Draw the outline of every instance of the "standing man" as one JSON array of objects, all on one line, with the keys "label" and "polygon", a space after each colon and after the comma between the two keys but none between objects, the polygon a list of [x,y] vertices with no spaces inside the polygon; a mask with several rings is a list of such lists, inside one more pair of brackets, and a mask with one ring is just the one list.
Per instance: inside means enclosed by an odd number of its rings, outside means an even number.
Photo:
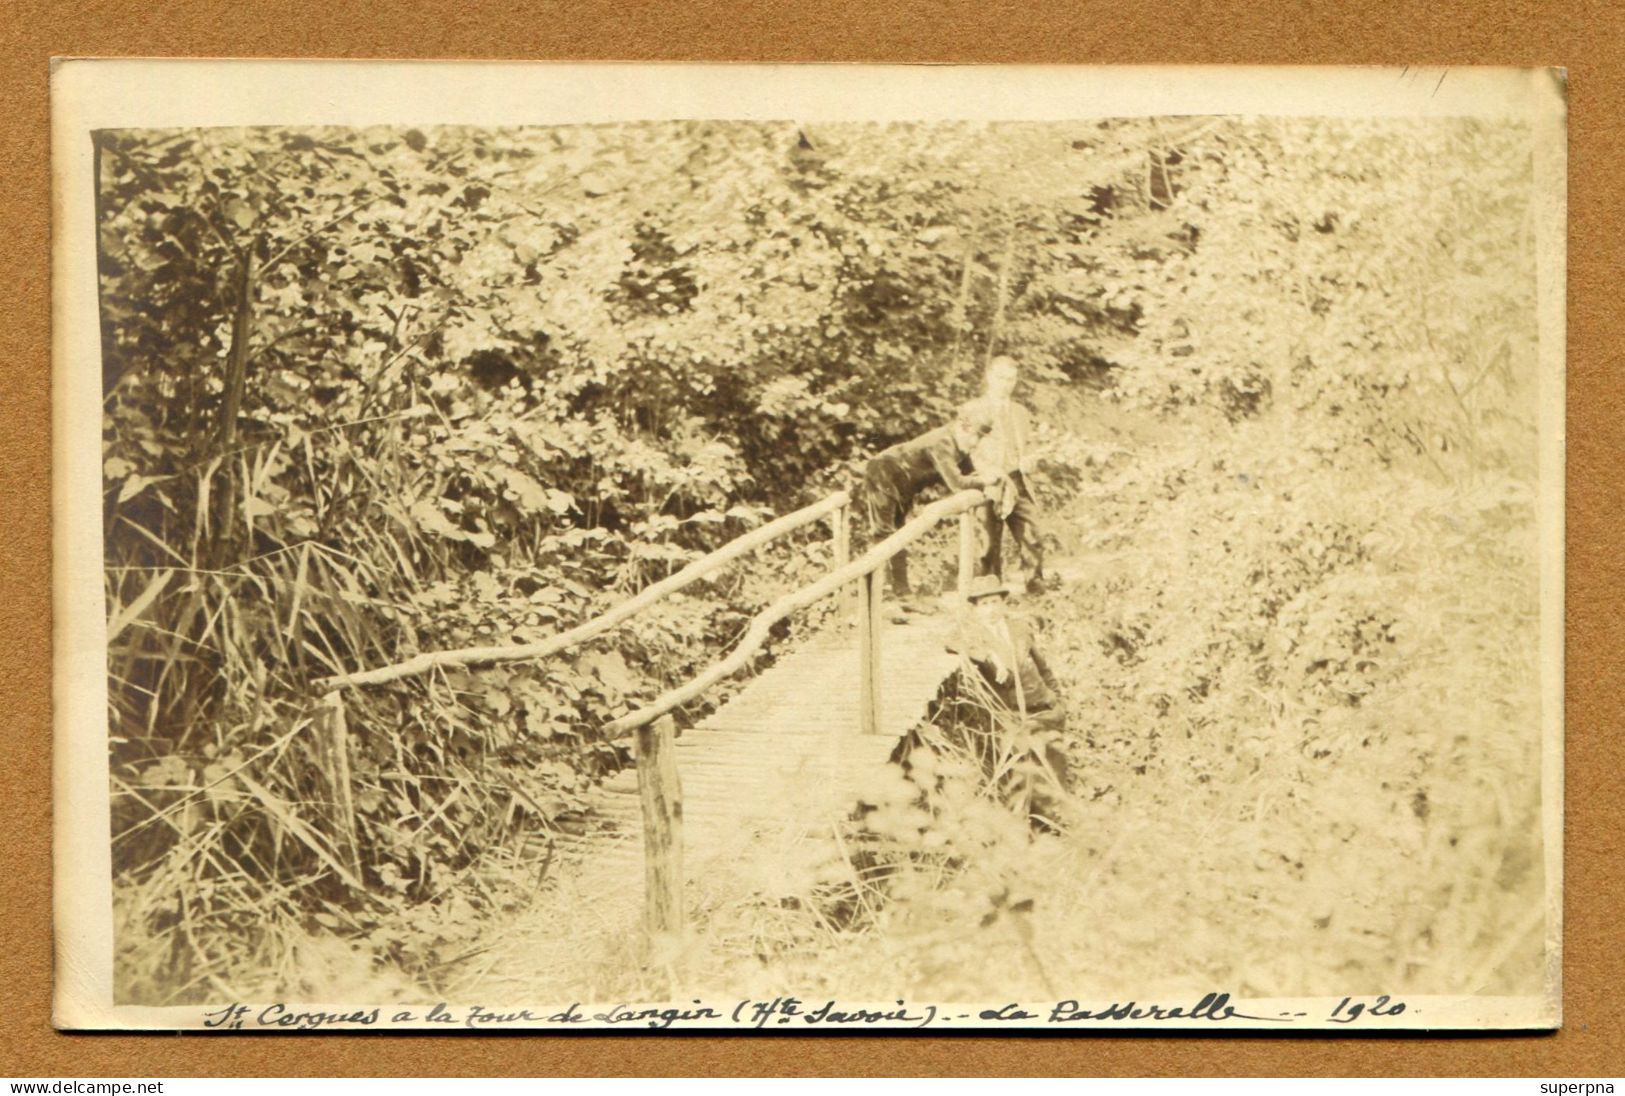
[{"label": "standing man", "polygon": [[998,356],[988,364],[981,413],[991,426],[973,455],[974,468],[986,479],[996,483],[986,525],[988,547],[981,566],[984,573],[1003,576],[1002,541],[1006,526],[1016,544],[1018,562],[1024,555],[1033,561],[1027,584],[1028,591],[1041,590],[1045,584],[1042,533],[1038,523],[1037,503],[1026,477],[1029,418],[1027,410],[1012,398],[1019,376],[1019,368],[1013,357]]},{"label": "standing man", "polygon": [[[885,449],[867,463],[864,476],[864,492],[872,538],[877,542],[903,526],[918,494],[939,481],[952,492],[985,486],[985,478],[973,473],[969,452],[991,428],[985,413],[975,402],[962,407],[952,423]],[[898,551],[889,561],[890,581],[898,599],[910,598],[906,551]]]}]

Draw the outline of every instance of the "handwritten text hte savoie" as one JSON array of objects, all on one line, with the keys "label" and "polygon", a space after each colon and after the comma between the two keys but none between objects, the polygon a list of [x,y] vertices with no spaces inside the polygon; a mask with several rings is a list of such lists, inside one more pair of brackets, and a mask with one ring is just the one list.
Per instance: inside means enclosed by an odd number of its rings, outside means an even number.
[{"label": "handwritten text hte savoie", "polygon": [[1130,1000],[1087,1006],[1070,999],[1032,1007],[1015,1002],[984,1008],[951,1007],[896,1001],[892,1007],[846,1006],[836,1001],[787,996],[764,1000],[744,999],[720,1006],[695,999],[686,1006],[618,1004],[608,1009],[585,1010],[578,1002],[559,1010],[506,1008],[438,1003],[429,1007],[381,1006],[344,1010],[313,1009],[281,1003],[258,1005],[235,1003],[204,1012],[203,1028],[215,1030],[349,1030],[398,1027],[438,1029],[494,1029],[520,1027],[677,1029],[682,1028],[743,1028],[785,1030],[875,1028],[900,1029],[1030,1027],[1272,1025],[1355,1024],[1371,1018],[1396,1017],[1405,1012],[1406,1004],[1387,995],[1358,999],[1345,997],[1327,1009],[1304,1008],[1285,1010],[1233,1003],[1229,993],[1209,992],[1194,1003],[1168,1005]]}]

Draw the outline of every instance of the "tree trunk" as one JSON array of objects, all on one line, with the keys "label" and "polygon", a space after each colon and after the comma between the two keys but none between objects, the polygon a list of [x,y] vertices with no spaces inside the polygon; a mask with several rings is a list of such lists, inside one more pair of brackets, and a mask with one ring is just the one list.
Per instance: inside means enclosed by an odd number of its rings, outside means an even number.
[{"label": "tree trunk", "polygon": [[218,428],[220,451],[226,451],[235,443],[246,378],[248,347],[252,317],[256,244],[251,244],[242,250],[237,272],[237,289],[231,341],[227,356],[227,371],[224,394]]},{"label": "tree trunk", "polygon": [[1008,293],[1014,257],[1017,219],[1012,215],[997,275],[995,311],[990,328],[983,365],[990,362],[995,352],[1005,319]]}]

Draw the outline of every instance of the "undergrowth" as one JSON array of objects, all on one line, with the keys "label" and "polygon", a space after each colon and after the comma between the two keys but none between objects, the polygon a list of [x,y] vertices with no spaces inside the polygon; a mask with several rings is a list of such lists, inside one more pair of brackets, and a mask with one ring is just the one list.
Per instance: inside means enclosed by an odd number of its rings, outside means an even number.
[{"label": "undergrowth", "polygon": [[[680,986],[697,994],[823,994],[850,1000],[991,1000],[1227,991],[1247,996],[1539,993],[1545,905],[1535,653],[1526,642],[1536,609],[1528,482],[1510,474],[1449,485],[1425,474],[1373,482],[1358,469],[1315,467],[1269,443],[1276,424],[1260,420],[1197,452],[1163,421],[1119,413],[1114,421],[1139,424],[1081,460],[1075,493],[1050,516],[1064,585],[1019,607],[1033,616],[1068,695],[1071,784],[1054,833],[1031,826],[962,734],[947,734],[954,706],[943,703],[904,767],[876,777],[867,809],[832,833],[745,842],[727,878],[694,879],[694,926]],[[634,884],[622,897],[619,926],[599,938],[573,921],[571,896],[542,918],[527,917],[504,986],[513,992],[578,997],[591,985],[613,999],[666,996],[626,937],[641,893]],[[1146,498],[1177,482],[1185,508],[1150,506]]]},{"label": "undergrowth", "polygon": [[[1543,885],[1536,650],[1534,249],[1528,132],[1474,120],[1212,119],[1176,129],[1137,119],[986,127],[793,126],[686,123],[548,129],[109,131],[96,136],[105,407],[104,492],[116,999],[156,1005],[269,995],[420,997],[501,982],[518,997],[666,997],[672,987],[801,987],[875,998],[1223,985],[1240,993],[1530,991],[1538,987]],[[712,662],[763,605],[830,566],[828,537],[810,529],[665,603],[575,658],[426,676],[344,696],[343,734],[321,706],[320,679],[453,647],[535,641],[584,620],[754,526],[853,481],[868,454],[946,420],[995,344],[1020,359],[1037,422],[1034,469],[1062,587],[1027,603],[1067,691],[1073,786],[1054,833],[1035,833],[982,767],[940,750],[928,788],[894,772],[866,818],[824,834],[779,834],[696,886],[685,979],[642,962],[626,927],[636,878],[581,892],[554,854],[560,838],[588,831],[591,788],[630,757],[603,725]],[[952,533],[944,528],[917,551],[945,577]],[[785,650],[824,622],[827,606],[781,630]]]}]

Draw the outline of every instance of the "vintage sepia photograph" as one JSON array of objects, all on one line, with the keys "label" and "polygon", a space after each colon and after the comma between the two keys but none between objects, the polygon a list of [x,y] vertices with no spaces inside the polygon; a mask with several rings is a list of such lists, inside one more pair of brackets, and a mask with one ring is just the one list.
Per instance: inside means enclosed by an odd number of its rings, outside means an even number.
[{"label": "vintage sepia photograph", "polygon": [[58,1024],[70,1028],[983,1030],[1549,1028],[1560,1022],[1563,187],[1563,74],[1538,70],[1179,70],[73,61],[56,70]]}]

